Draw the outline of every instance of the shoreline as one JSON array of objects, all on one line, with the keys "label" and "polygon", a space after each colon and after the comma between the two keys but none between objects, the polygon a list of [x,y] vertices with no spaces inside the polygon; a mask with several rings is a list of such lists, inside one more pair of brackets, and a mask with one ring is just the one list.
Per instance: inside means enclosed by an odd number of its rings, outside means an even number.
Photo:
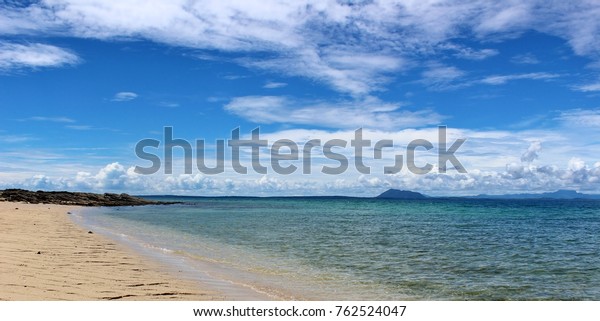
[{"label": "shoreline", "polygon": [[81,208],[76,206],[0,202],[0,255],[3,259],[0,263],[0,300],[202,300],[224,300],[225,296],[218,292],[204,288],[198,283],[182,274],[176,274],[163,264],[149,260],[136,252],[101,235],[85,230],[72,221],[67,213]]},{"label": "shoreline", "polygon": [[[148,240],[140,239],[136,236],[128,234],[129,232],[104,226],[90,219],[103,211],[103,207],[85,207],[74,211],[70,218],[75,225],[87,230],[91,229],[106,238],[132,251],[143,258],[151,262],[160,262],[163,268],[167,271],[178,275],[202,285],[204,289],[218,293],[227,301],[265,301],[299,299],[299,297],[267,287],[261,284],[247,283],[236,274],[241,271],[235,271],[231,274],[231,267],[226,267],[214,262],[199,260],[193,254],[167,248]],[[224,274],[224,269],[230,272]]]}]

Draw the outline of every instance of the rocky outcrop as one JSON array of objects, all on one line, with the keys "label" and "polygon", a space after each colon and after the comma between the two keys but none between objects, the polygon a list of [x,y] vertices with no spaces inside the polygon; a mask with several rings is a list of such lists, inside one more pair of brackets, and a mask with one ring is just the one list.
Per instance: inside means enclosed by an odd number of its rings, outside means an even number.
[{"label": "rocky outcrop", "polygon": [[56,191],[46,192],[48,191],[31,191],[19,189],[7,189],[0,192],[0,201],[22,202],[34,204],[42,203],[47,204],[72,205],[83,206],[131,206],[161,204],[173,204],[166,202],[160,202],[148,200],[142,198],[131,196],[127,194],[113,194],[109,193],[101,194],[76,192]]}]

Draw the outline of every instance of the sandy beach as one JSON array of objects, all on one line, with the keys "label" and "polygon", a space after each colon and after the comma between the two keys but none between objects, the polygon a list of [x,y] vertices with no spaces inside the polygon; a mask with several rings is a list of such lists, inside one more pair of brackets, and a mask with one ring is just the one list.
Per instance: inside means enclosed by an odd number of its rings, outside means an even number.
[{"label": "sandy beach", "polygon": [[217,293],[202,289],[201,285],[176,274],[165,267],[141,257],[132,251],[101,236],[83,229],[72,222],[67,213],[77,208],[70,206],[0,202],[0,300],[219,300],[224,298]]}]

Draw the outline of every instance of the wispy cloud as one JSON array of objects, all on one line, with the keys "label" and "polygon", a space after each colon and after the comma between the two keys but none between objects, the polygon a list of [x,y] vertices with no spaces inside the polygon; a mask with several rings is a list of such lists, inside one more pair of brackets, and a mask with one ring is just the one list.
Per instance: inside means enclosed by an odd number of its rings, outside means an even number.
[{"label": "wispy cloud", "polygon": [[[84,2],[71,0],[33,2],[30,6],[0,8],[0,23],[3,33],[45,34],[49,30],[55,34],[98,39],[141,38],[182,47],[239,53],[260,52],[260,59],[232,59],[244,65],[312,79],[328,85],[335,90],[355,96],[370,95],[375,91],[382,90],[397,73],[411,67],[410,60],[416,57],[429,57],[453,44],[454,56],[465,59],[480,60],[495,56],[498,52],[492,48],[476,49],[456,44],[464,33],[476,35],[478,39],[511,37],[530,30],[557,36],[567,41],[576,54],[600,61],[600,3],[593,1],[545,2],[541,4],[536,1],[469,1],[457,3],[449,0],[433,1],[366,1],[362,2],[322,1],[298,1],[286,2],[266,0],[259,6],[243,0],[223,1],[152,1],[150,5],[140,6],[138,1],[128,0],[113,2],[90,0]],[[5,65],[13,66],[18,64],[53,66],[72,63],[76,56],[57,49],[46,48],[56,59],[5,58]]]},{"label": "wispy cloud", "polygon": [[279,82],[268,82],[262,87],[268,89],[272,89],[281,88],[287,86],[287,83]]},{"label": "wispy cloud", "polygon": [[578,91],[585,92],[596,92],[600,91],[600,80],[599,82],[586,84],[582,85],[575,86],[574,89]]},{"label": "wispy cloud", "polygon": [[[453,66],[448,66],[437,63],[429,65],[429,68],[422,72],[421,75],[422,77],[421,82],[431,89],[436,90],[456,89],[456,88],[461,86],[455,82],[464,76],[465,72]],[[463,85],[467,85],[465,82]]]},{"label": "wispy cloud", "polygon": [[[462,70],[452,66],[446,66],[438,63],[434,63],[421,73],[421,78],[419,82],[425,85],[431,90],[438,91],[455,90],[482,84],[487,85],[504,85],[512,81],[519,80],[544,80],[546,81],[559,78],[559,74],[544,72],[525,73],[521,74],[497,75],[486,76],[482,78],[468,77],[467,73]],[[482,96],[484,98],[490,96]]]},{"label": "wispy cloud", "polygon": [[76,120],[66,117],[55,117],[37,116],[33,116],[35,117],[23,118],[25,119],[20,119],[20,121],[41,121],[48,122],[67,123],[74,123],[75,121]]},{"label": "wispy cloud", "polygon": [[170,108],[175,108],[180,106],[179,103],[170,101],[162,101],[158,103],[160,106]]},{"label": "wispy cloud", "polygon": [[90,125],[69,125],[65,126],[65,128],[73,130],[82,131],[104,131],[119,132],[120,130],[112,128],[104,127],[97,127]]},{"label": "wispy cloud", "polygon": [[222,76],[223,79],[230,80],[235,80],[247,78],[249,76],[244,75],[240,75],[230,74],[231,75],[226,75]]},{"label": "wispy cloud", "polygon": [[138,96],[139,95],[133,92],[119,92],[115,94],[111,100],[117,102],[121,102],[130,101],[137,98]]},{"label": "wispy cloud", "polygon": [[330,128],[356,128],[360,127],[390,129],[412,127],[421,127],[433,124],[438,124],[444,117],[430,110],[411,111],[401,109],[402,105],[398,103],[385,103],[373,97],[368,97],[362,100],[327,102],[296,100],[288,97],[274,96],[246,96],[233,98],[223,109],[258,124],[277,123],[311,125]]},{"label": "wispy cloud", "polygon": [[27,68],[58,67],[69,65],[73,65],[80,62],[80,58],[69,50],[50,45],[37,43],[23,44],[0,42],[0,70],[7,70]]},{"label": "wispy cloud", "polygon": [[75,130],[92,130],[93,128],[92,126],[88,125],[69,125],[64,127]]},{"label": "wispy cloud", "polygon": [[499,51],[495,49],[486,48],[482,49],[476,49],[472,48],[451,43],[450,43],[440,45],[440,49],[452,51],[454,56],[462,59],[475,60],[482,60],[498,55]]},{"label": "wispy cloud", "polygon": [[308,49],[286,53],[286,55],[268,59],[259,60],[239,59],[238,62],[249,67],[278,71],[286,75],[305,77],[318,80],[326,83],[338,91],[352,94],[356,96],[365,95],[372,91],[382,89],[383,85],[390,80],[385,76],[404,67],[405,61],[402,57],[390,55],[379,55],[372,53],[361,53],[359,47],[353,51],[350,47],[342,49],[330,49],[316,52],[312,49]]},{"label": "wispy cloud", "polygon": [[496,75],[490,76],[483,78],[480,82],[484,84],[493,85],[501,85],[505,84],[510,81],[517,80],[545,80],[554,79],[560,77],[560,75],[552,73],[542,72],[536,72],[534,73],[515,74],[509,75]]},{"label": "wispy cloud", "polygon": [[518,64],[539,64],[540,62],[536,56],[534,54],[530,53],[525,53],[527,54],[522,54],[513,56],[510,61],[513,63]]},{"label": "wispy cloud", "polygon": [[460,58],[474,60],[482,60],[498,55],[499,51],[495,49],[486,49],[476,50],[465,48],[463,48],[463,49],[458,52],[457,52],[456,56]]},{"label": "wispy cloud", "polygon": [[557,119],[566,124],[567,125],[577,128],[593,128],[600,129],[600,109],[574,109],[570,110],[561,112]]},{"label": "wispy cloud", "polygon": [[0,135],[0,142],[7,143],[20,143],[30,141],[34,139],[31,136],[27,135]]}]

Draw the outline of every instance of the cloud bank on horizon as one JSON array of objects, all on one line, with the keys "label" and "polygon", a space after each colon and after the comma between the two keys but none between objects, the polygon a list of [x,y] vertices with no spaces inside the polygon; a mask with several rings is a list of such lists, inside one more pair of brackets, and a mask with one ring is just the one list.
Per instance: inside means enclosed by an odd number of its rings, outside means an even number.
[{"label": "cloud bank on horizon", "polygon": [[[0,6],[0,105],[5,114],[0,127],[0,187],[18,186],[32,188],[153,193],[207,194],[375,194],[386,188],[414,189],[435,195],[540,191],[568,188],[596,192],[600,191],[600,3],[596,1],[371,1],[158,1],[43,0],[39,1],[4,1]],[[185,174],[144,176],[133,173],[135,142],[146,137],[160,138],[163,126],[174,126],[177,135],[188,139],[205,138],[208,142],[228,137],[230,130],[240,126],[245,133],[258,126],[272,140],[284,138],[303,143],[313,138],[349,139],[354,129],[361,127],[370,138],[393,139],[401,146],[416,138],[435,138],[433,132],[440,123],[450,126],[453,136],[468,139],[459,155],[469,173],[415,175],[404,171],[395,175],[347,173],[340,176],[315,175],[282,177],[275,174],[237,176],[230,172],[220,175]]]}]

